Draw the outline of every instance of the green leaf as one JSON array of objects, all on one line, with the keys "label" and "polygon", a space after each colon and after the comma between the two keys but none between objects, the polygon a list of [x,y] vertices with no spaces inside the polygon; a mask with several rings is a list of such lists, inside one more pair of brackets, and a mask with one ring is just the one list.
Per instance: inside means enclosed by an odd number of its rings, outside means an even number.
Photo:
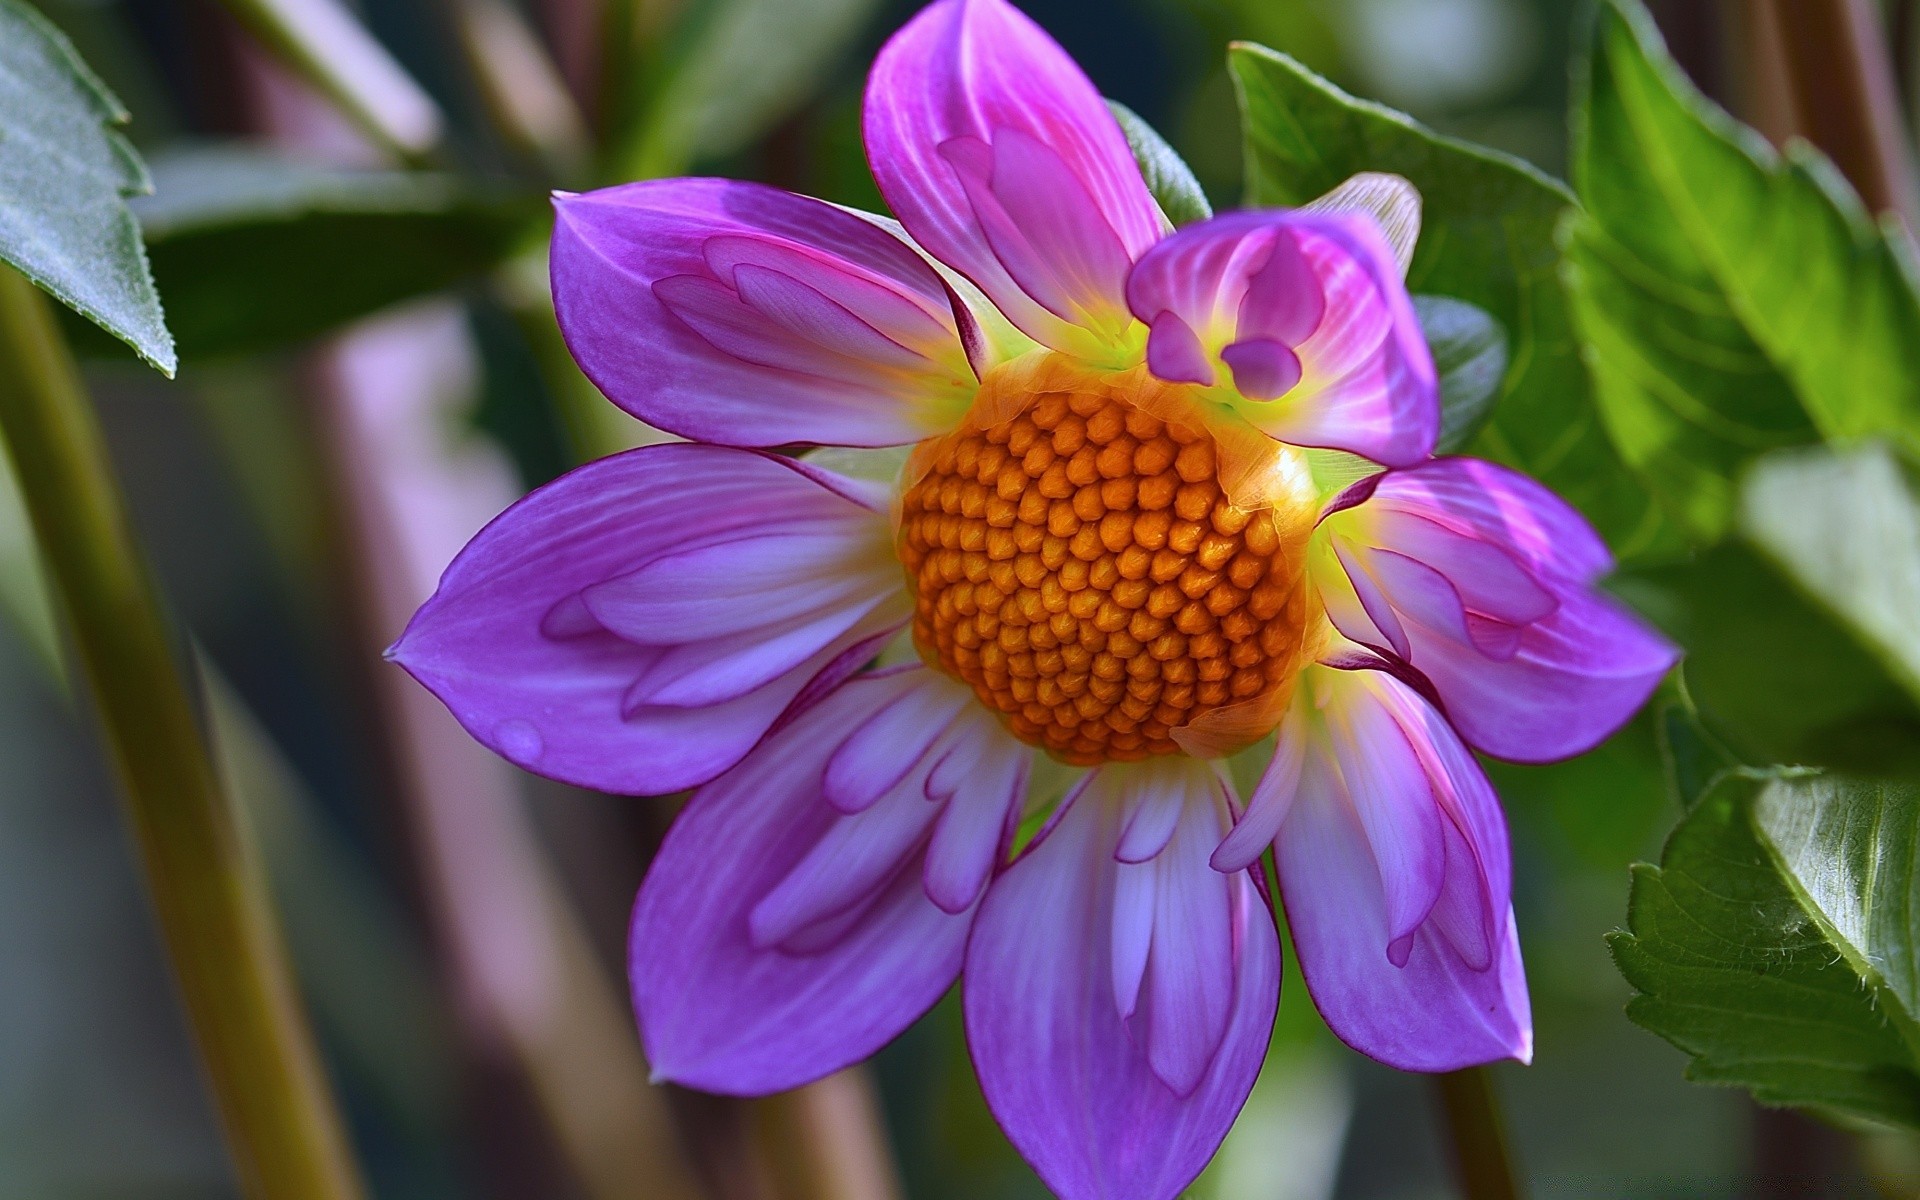
[{"label": "green leaf", "polygon": [[1920,1032],[1913,1021],[1920,985],[1915,959],[1915,842],[1920,839],[1920,789],[1799,773],[1723,776],[1668,839],[1659,867],[1635,866],[1626,931],[1610,938],[1616,964],[1640,993],[1627,1004],[1628,1017],[1692,1055],[1687,1075],[1698,1081],[1747,1087],[1761,1102],[1809,1107],[1829,1114],[1920,1127]]},{"label": "green leaf", "polygon": [[1151,192],[1167,219],[1176,227],[1211,217],[1214,211],[1188,164],[1151,125],[1125,105],[1109,99],[1108,104],[1118,121]]},{"label": "green leaf", "polygon": [[1436,134],[1399,112],[1349,96],[1284,54],[1243,42],[1230,48],[1229,63],[1241,100],[1249,204],[1302,205],[1363,170],[1405,176],[1422,194],[1424,232],[1407,278],[1411,290],[1455,296],[1487,310],[1512,336],[1511,362],[1501,398],[1471,450],[1514,466],[1548,484],[1584,512],[1623,558],[1664,551],[1677,540],[1658,504],[1626,470],[1601,429],[1557,274],[1560,254],[1554,239],[1555,224],[1574,201],[1565,187],[1518,159]]},{"label": "green leaf", "polygon": [[1782,156],[1699,94],[1666,54],[1645,11],[1616,3],[1603,7],[1596,36],[1595,92],[1607,89],[1632,140],[1618,151],[1642,160],[1645,184],[1657,190],[1660,205],[1642,218],[1672,224],[1668,237],[1689,242],[1752,341],[1787,379],[1814,425],[1829,439],[1888,436],[1910,453],[1920,451],[1920,311],[1905,234],[1875,224],[1829,162],[1802,142]]},{"label": "green leaf", "polygon": [[254,151],[223,148],[172,154],[155,160],[156,193],[136,205],[183,354],[214,355],[259,350],[314,335],[402,300],[439,290],[495,266],[535,230],[547,207],[542,196],[478,196],[448,177],[420,173],[329,170]]},{"label": "green leaf", "polygon": [[151,190],[147,172],[129,143],[109,126],[124,124],[130,115],[81,60],[63,34],[20,0],[0,0],[0,258],[70,307],[131,346],[147,362],[170,377],[177,367],[176,354],[126,197]]},{"label": "green leaf", "polygon": [[1444,296],[1416,295],[1412,300],[1438,370],[1441,399],[1441,431],[1436,453],[1449,454],[1462,450],[1477,434],[1489,418],[1508,364],[1507,334],[1491,314],[1471,303]]},{"label": "green leaf", "polygon": [[1629,570],[1616,577],[1612,587],[1686,648],[1685,680],[1703,721],[1751,761],[1830,765],[1877,773],[1920,774],[1920,506],[1892,454],[1871,444],[1842,454],[1817,448],[1776,452],[1751,468],[1736,504],[1736,536],[1691,560]]},{"label": "green leaf", "polygon": [[1733,515],[1735,479],[1741,466],[1766,450],[1828,438],[1890,435],[1910,449],[1920,446],[1920,313],[1903,240],[1871,222],[1826,161],[1803,145],[1782,156],[1699,94],[1670,60],[1644,12],[1609,5],[1601,14],[1584,99],[1575,116],[1575,180],[1587,210],[1567,222],[1568,278],[1610,431],[1623,452],[1680,521],[1704,541],[1722,535]]},{"label": "green leaf", "polygon": [[724,155],[745,147],[816,87],[832,63],[851,46],[877,5],[877,0],[694,0],[636,77],[636,85],[626,98],[628,130],[615,138],[605,174],[612,180],[646,179],[681,173],[699,158]]}]

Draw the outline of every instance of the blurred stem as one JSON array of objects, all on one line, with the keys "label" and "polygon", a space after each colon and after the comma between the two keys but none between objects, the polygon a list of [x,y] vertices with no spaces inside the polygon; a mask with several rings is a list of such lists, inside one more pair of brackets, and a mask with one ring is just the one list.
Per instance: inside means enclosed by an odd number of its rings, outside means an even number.
[{"label": "blurred stem", "polygon": [[1443,1107],[1461,1193],[1469,1200],[1518,1200],[1521,1194],[1510,1159],[1497,1101],[1487,1067],[1475,1067],[1433,1076]]},{"label": "blurred stem", "polygon": [[419,160],[441,140],[444,122],[436,104],[340,0],[221,0],[223,5],[303,80],[323,94],[380,147],[409,163]]},{"label": "blurred stem", "polygon": [[1776,44],[1795,110],[1797,129],[1828,154],[1874,212],[1900,215],[1910,230],[1920,228],[1920,195],[1916,191],[1913,160],[1905,138],[1898,88],[1880,14],[1872,0],[1770,0],[1772,17],[1781,34]]},{"label": "blurred stem", "polygon": [[39,547],[99,711],[158,919],[224,1123],[244,1194],[275,1200],[351,1200],[363,1193],[299,1000],[253,854],[217,781],[182,661],[174,654],[161,604],[140,558],[92,409],[46,299],[18,273],[0,267],[0,420]]}]

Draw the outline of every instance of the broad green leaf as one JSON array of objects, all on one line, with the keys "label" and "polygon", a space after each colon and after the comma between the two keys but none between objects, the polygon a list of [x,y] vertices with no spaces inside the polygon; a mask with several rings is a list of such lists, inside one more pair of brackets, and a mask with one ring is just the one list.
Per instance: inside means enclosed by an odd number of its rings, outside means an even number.
[{"label": "broad green leaf", "polygon": [[[1633,346],[1647,346],[1646,327],[1695,306],[1648,363],[1675,387],[1650,376],[1639,381],[1669,413],[1641,430],[1639,451],[1668,466],[1695,455],[1716,471],[1757,447],[1812,439],[1808,423],[1828,438],[1888,437],[1911,452],[1920,451],[1920,303],[1905,235],[1874,223],[1826,159],[1800,142],[1782,156],[1699,94],[1665,52],[1651,21],[1637,5],[1603,5],[1596,34],[1582,192],[1610,246],[1579,233],[1581,263],[1607,256],[1614,273],[1648,272],[1606,305],[1615,314],[1665,287],[1664,304],[1631,317]],[[1688,506],[1708,516],[1725,510],[1724,499],[1706,495]],[[1789,408],[1789,388],[1805,416]],[[1646,420],[1644,400],[1633,415]]]},{"label": "broad green leaf", "polygon": [[478,197],[448,177],[416,173],[329,170],[258,152],[223,148],[185,152],[155,159],[156,193],[136,205],[183,354],[211,355],[259,350],[317,334],[398,301],[441,289],[496,265],[534,231],[545,210],[544,197]]},{"label": "broad green leaf", "polygon": [[1747,479],[1741,493],[1740,527],[1750,541],[1765,551],[1809,597],[1840,619],[1862,644],[1874,651],[1920,702],[1920,500],[1902,463],[1884,444],[1868,443],[1844,451],[1810,450],[1779,452],[1758,463]]},{"label": "broad green leaf", "polygon": [[1920,435],[1920,314],[1903,250],[1867,218],[1824,160],[1803,146],[1782,157],[1700,95],[1667,56],[1644,13],[1610,6],[1602,11],[1582,102],[1576,106],[1574,176],[1585,209],[1567,222],[1568,279],[1610,432],[1626,457],[1684,525],[1703,541],[1721,536],[1733,516],[1735,479],[1742,464],[1769,449],[1831,437],[1889,434],[1913,447]]},{"label": "broad green leaf", "polygon": [[1493,316],[1477,306],[1451,297],[1420,295],[1412,298],[1438,372],[1441,397],[1441,431],[1436,453],[1449,454],[1461,451],[1488,421],[1508,364],[1507,335]]},{"label": "broad green leaf", "polygon": [[1574,201],[1565,187],[1522,161],[1431,132],[1402,113],[1349,96],[1284,54],[1241,42],[1230,49],[1229,66],[1240,95],[1249,204],[1300,206],[1363,170],[1403,175],[1422,195],[1424,231],[1407,278],[1412,291],[1455,296],[1487,310],[1510,333],[1512,358],[1502,394],[1471,451],[1506,462],[1540,479],[1582,510],[1624,559],[1665,550],[1674,545],[1674,534],[1658,505],[1626,470],[1601,428],[1557,273],[1560,257],[1554,238],[1555,224]]},{"label": "broad green leaf", "polygon": [[1211,217],[1214,211],[1188,164],[1154,128],[1131,109],[1117,101],[1109,100],[1108,105],[1118,121],[1151,192],[1169,222],[1176,227]]},{"label": "broad green leaf", "polygon": [[129,143],[114,128],[130,118],[118,101],[80,59],[64,35],[20,0],[0,0],[0,258],[57,298],[126,343],[154,367],[170,377],[177,367],[175,349],[149,272],[137,225],[124,198],[151,190],[147,172]]},{"label": "broad green leaf", "polygon": [[1725,775],[1695,806],[1669,839],[1659,866],[1634,867],[1627,930],[1610,938],[1617,965],[1639,993],[1626,1007],[1630,1018],[1691,1054],[1690,1079],[1746,1087],[1762,1102],[1808,1107],[1833,1115],[1920,1127],[1920,1030],[1916,1030],[1915,892],[1914,849],[1920,834],[1920,789],[1791,772]]},{"label": "broad green leaf", "polygon": [[669,36],[636,74],[637,86],[627,99],[629,130],[616,138],[605,173],[610,180],[645,179],[684,172],[698,158],[725,155],[746,146],[793,107],[851,45],[876,7],[877,0],[690,0]]},{"label": "broad green leaf", "polygon": [[1814,449],[1779,451],[1753,465],[1736,502],[1736,536],[1688,561],[1631,569],[1616,577],[1613,587],[1686,649],[1685,680],[1703,721],[1751,761],[1831,765],[1872,772],[1920,773],[1920,521],[1920,507],[1890,451],[1870,444],[1845,453]]}]

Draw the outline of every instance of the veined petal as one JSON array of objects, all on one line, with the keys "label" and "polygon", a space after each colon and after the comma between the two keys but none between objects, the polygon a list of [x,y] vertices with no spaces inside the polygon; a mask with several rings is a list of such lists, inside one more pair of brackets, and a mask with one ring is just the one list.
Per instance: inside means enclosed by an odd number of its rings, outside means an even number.
[{"label": "veined petal", "polygon": [[[760,552],[785,562],[777,537],[784,530],[810,546],[823,530],[836,530],[835,548],[868,539],[879,563],[886,561],[887,521],[874,491],[801,463],[754,452],[688,444],[647,447],[588,465],[527,496],[482,530],[460,554],[389,654],[442,700],[475,738],[528,770],[603,791],[656,795],[701,783],[735,764],[802,695],[806,685],[862,643],[884,635],[906,618],[905,600],[883,571],[836,578],[828,596],[810,596],[801,608],[761,621],[748,594],[709,606],[721,625],[687,638],[671,625],[649,628],[599,620],[585,598],[610,581],[645,577],[648,565],[681,556],[734,565],[749,575]],[[667,595],[675,581],[656,580]]]},{"label": "veined petal", "polygon": [[839,208],[756,184],[714,179],[646,181],[557,199],[551,263],[556,311],[570,347],[585,373],[617,404],[658,427],[704,442],[759,446],[812,443],[864,446],[904,444],[940,431],[957,421],[977,384],[963,345],[970,320],[933,269],[899,239]]},{"label": "veined petal", "polygon": [[1127,266],[1165,233],[1163,221],[1116,121],[1090,81],[1043,30],[1002,0],[937,0],[908,23],[882,48],[869,79],[862,122],[869,160],[882,194],[917,243],[975,283],[1027,335],[1058,350],[1099,348],[1121,336],[1129,322],[1123,291]]},{"label": "veined petal", "polygon": [[849,819],[826,803],[819,782],[839,731],[867,719],[893,692],[854,680],[812,707],[730,772],[699,790],[674,823],[642,886],[634,913],[628,965],[646,1055],[660,1077],[711,1091],[754,1096],[799,1086],[871,1055],[930,1007],[957,976],[974,913],[948,914],[925,899],[909,848],[870,891],[812,941],[772,948],[754,938],[751,912]]},{"label": "veined petal", "polygon": [[1176,371],[1175,381],[1195,382],[1201,376],[1185,334],[1191,332],[1231,387],[1210,393],[1261,431],[1292,444],[1349,451],[1388,465],[1410,465],[1429,457],[1438,434],[1438,387],[1432,359],[1388,243],[1371,217],[1351,212],[1272,210],[1228,214],[1184,227],[1141,256],[1127,282],[1127,299],[1135,316],[1150,326],[1148,361]]},{"label": "veined petal", "polygon": [[1280,950],[1272,922],[1250,877],[1208,870],[1204,857],[1227,827],[1217,781],[1205,764],[1196,764],[1195,791],[1180,827],[1156,860],[1128,866],[1114,859],[1124,813],[1110,785],[1092,776],[1051,830],[990,888],[968,951],[965,998],[968,1040],[988,1103],[1010,1138],[1050,1187],[1069,1200],[1172,1200],[1207,1163],[1244,1101],[1262,1060],[1278,995]]},{"label": "veined petal", "polygon": [[1613,558],[1598,535],[1580,514],[1539,482],[1498,464],[1472,458],[1448,457],[1379,476],[1371,498],[1376,507],[1414,513],[1461,534],[1490,543],[1512,553],[1532,574],[1588,584],[1613,570]]},{"label": "veined petal", "polygon": [[[1321,733],[1310,746],[1297,795],[1274,844],[1281,890],[1306,985],[1328,1026],[1354,1049],[1402,1070],[1447,1071],[1504,1058],[1530,1059],[1532,1023],[1507,890],[1510,882],[1507,838],[1491,789],[1463,745],[1442,720],[1403,684],[1378,671],[1340,673],[1313,667],[1313,686],[1350,708],[1369,707],[1408,745],[1421,766],[1418,775],[1371,779],[1368,787],[1402,785],[1406,790],[1383,805],[1404,811],[1429,807],[1440,822],[1444,879],[1428,915],[1410,935],[1400,930],[1383,876],[1380,842],[1360,814],[1359,784],[1341,773],[1355,757],[1374,751],[1370,744],[1342,757]],[[1397,942],[1405,945],[1397,960],[1382,951]]]},{"label": "veined petal", "polygon": [[1580,517],[1545,489],[1505,469],[1467,459],[1440,459],[1414,468],[1384,473],[1362,501],[1323,516],[1309,564],[1330,618],[1346,636],[1401,660],[1428,681],[1466,741],[1485,752],[1518,761],[1549,761],[1583,752],[1613,733],[1643,702],[1677,658],[1677,649],[1595,589],[1591,581],[1612,564],[1604,546]]}]

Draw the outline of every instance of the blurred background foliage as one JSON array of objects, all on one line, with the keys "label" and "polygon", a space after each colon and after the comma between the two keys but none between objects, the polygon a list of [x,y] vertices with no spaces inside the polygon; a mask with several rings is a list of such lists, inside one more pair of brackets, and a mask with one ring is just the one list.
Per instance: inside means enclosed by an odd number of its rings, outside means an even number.
[{"label": "blurred background foliage", "polygon": [[[181,362],[178,381],[161,380],[84,319],[69,321],[143,542],[203,665],[221,766],[264,853],[303,989],[374,1193],[392,1196],[1020,1199],[1046,1193],[1001,1137],[977,1095],[952,997],[866,1069],[785,1100],[746,1103],[645,1086],[621,985],[625,912],[669,802],[606,799],[520,776],[467,744],[377,657],[458,543],[515,494],[593,456],[656,436],[604,403],[565,358],[544,292],[545,191],[690,171],[744,177],[878,210],[856,129],[865,65],[913,0],[369,0],[353,24],[311,0],[45,0],[39,5],[125,104],[156,189],[134,205]],[[1345,88],[1576,183],[1587,212],[1564,227],[1574,323],[1590,344],[1649,344],[1630,324],[1680,324],[1731,360],[1767,357],[1769,297],[1788,287],[1858,288],[1860,274],[1727,282],[1748,227],[1620,163],[1688,162],[1689,109],[1632,97],[1592,108],[1569,143],[1570,61],[1591,6],[1552,0],[1032,0],[1024,5],[1115,99],[1167,135],[1216,205],[1299,202],[1362,167],[1415,175],[1430,208],[1414,288],[1464,297],[1559,347],[1508,376],[1538,402],[1502,407],[1475,447],[1529,464],[1583,505],[1630,561],[1618,589],[1686,641],[1696,666],[1634,723],[1589,756],[1551,768],[1489,764],[1514,828],[1518,907],[1537,1024],[1536,1065],[1495,1069],[1517,1157],[1535,1196],[1914,1195],[1918,1150],[1903,1134],[1854,1134],[1684,1079],[1689,1057],[1631,1023],[1623,1009],[1676,1041],[1648,905],[1683,892],[1686,849],[1782,832],[1781,781],[1705,783],[1726,757],[1907,770],[1914,747],[1913,593],[1834,571],[1911,551],[1898,459],[1843,473],[1810,458],[1741,473],[1759,451],[1810,444],[1842,425],[1820,389],[1874,392],[1871,365],[1789,364],[1726,401],[1751,427],[1703,444],[1695,421],[1673,435],[1642,375],[1577,370],[1561,300],[1497,278],[1498,251],[1447,226],[1496,203],[1544,249],[1562,202],[1551,186],[1501,163],[1419,180],[1417,146],[1403,164],[1288,161],[1244,173],[1229,41],[1274,46]],[[235,1191],[84,706],[75,696],[15,502],[1,506],[0,764],[0,1195],[220,1197]],[[1192,1192],[1209,1200],[1318,1200],[1452,1194],[1439,1114],[1425,1082],[1363,1061],[1329,1036],[1291,975],[1266,1072],[1223,1152]],[[1678,57],[1707,91],[1766,129],[1770,84],[1740,71],[1739,4],[1680,0],[1657,10]],[[1792,511],[1876,481],[1883,543],[1809,548]],[[1686,813],[1664,873],[1641,871],[1621,978],[1606,937],[1627,924],[1628,863],[1653,859]],[[1865,219],[1807,183],[1801,226],[1833,221],[1857,249]],[[1655,370],[1710,403],[1726,383],[1683,353]],[[1724,226],[1728,245],[1665,238],[1649,214]],[[1911,75],[1911,5],[1888,4],[1897,67]],[[1547,460],[1572,408],[1589,425]],[[1637,69],[1624,41],[1611,68]]]}]

